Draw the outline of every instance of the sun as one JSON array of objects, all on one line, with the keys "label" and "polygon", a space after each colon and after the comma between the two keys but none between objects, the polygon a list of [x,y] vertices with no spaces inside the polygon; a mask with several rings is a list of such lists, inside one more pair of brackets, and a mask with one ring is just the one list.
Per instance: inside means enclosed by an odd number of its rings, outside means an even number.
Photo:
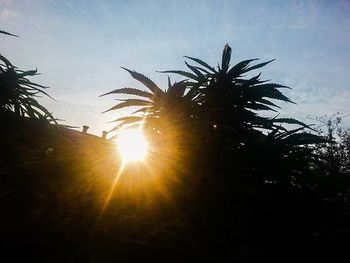
[{"label": "sun", "polygon": [[148,149],[148,143],[146,139],[142,130],[140,129],[124,129],[119,132],[116,142],[118,150],[124,163],[132,161],[143,161],[147,155]]}]

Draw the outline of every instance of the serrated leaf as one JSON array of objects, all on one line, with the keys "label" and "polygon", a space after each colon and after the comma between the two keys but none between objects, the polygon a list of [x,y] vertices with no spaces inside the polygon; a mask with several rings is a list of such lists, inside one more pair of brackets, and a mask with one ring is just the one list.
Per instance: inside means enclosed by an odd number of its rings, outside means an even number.
[{"label": "serrated leaf", "polygon": [[142,117],[130,116],[129,117],[125,117],[119,118],[120,119],[118,120],[123,122],[114,127],[111,131],[113,131],[121,128],[126,125],[142,121],[143,119]]},{"label": "serrated leaf", "polygon": [[[119,126],[121,125],[119,125],[115,127],[108,131],[109,132],[110,132],[124,128],[122,129],[137,129],[141,127],[141,124],[131,124],[129,125],[125,128],[123,127],[124,125]],[[116,135],[112,137],[109,139],[113,139],[112,140],[118,137],[118,135]],[[125,125],[127,125],[126,123]]]},{"label": "serrated leaf", "polygon": [[246,68],[248,69],[243,70],[243,73],[249,72],[249,71],[257,69],[263,67],[268,64],[275,60],[276,59],[272,59],[272,60],[266,62],[260,63],[256,65]]},{"label": "serrated leaf", "polygon": [[99,96],[100,97],[107,95],[114,94],[124,94],[133,95],[150,98],[150,99],[154,97],[154,95],[153,94],[146,91],[141,90],[139,89],[127,87],[123,88],[116,89],[110,92],[108,92]]},{"label": "serrated leaf", "polygon": [[217,73],[217,71],[212,67],[205,62],[199,59],[187,56],[184,56],[184,57],[194,61],[208,69],[214,73]]},{"label": "serrated leaf", "polygon": [[145,113],[146,112],[150,111],[150,107],[148,106],[149,107],[144,107],[137,110],[131,113],[134,114],[141,112]]},{"label": "serrated leaf", "polygon": [[259,60],[257,59],[248,59],[250,60],[245,60],[238,63],[234,66],[228,71],[228,76],[229,74],[230,78],[236,78],[243,74],[243,69],[249,65],[252,61]]},{"label": "serrated leaf", "polygon": [[284,88],[292,90],[291,89],[291,88],[287,86],[275,83],[265,83],[267,84],[263,84],[255,85],[255,87],[271,88]]},{"label": "serrated leaf", "polygon": [[30,70],[19,73],[17,73],[19,78],[22,78],[26,76],[33,76],[37,74],[37,69],[33,70]]},{"label": "serrated leaf", "polygon": [[312,129],[313,130],[310,126],[302,122],[292,118],[279,118],[277,119],[273,119],[273,122],[283,123],[290,124],[294,124],[302,126],[306,128]]},{"label": "serrated leaf", "polygon": [[156,72],[163,73],[169,73],[176,74],[187,77],[188,78],[199,81],[199,77],[189,72],[184,71],[180,70],[170,70],[168,71],[158,71]]},{"label": "serrated leaf", "polygon": [[53,121],[56,125],[57,123],[57,122],[55,118],[53,116],[44,106],[40,105],[37,101],[33,99],[33,102],[30,104],[32,104],[37,108],[39,109],[47,115],[51,121]]},{"label": "serrated leaf", "polygon": [[144,119],[143,117],[135,116],[124,116],[126,117],[122,117],[109,122],[107,123],[117,122],[124,121],[133,122],[140,121]]},{"label": "serrated leaf", "polygon": [[270,110],[276,112],[276,110],[275,110],[270,107],[263,104],[257,103],[249,103],[251,104],[247,104],[246,108],[252,109],[255,110]]},{"label": "serrated leaf", "polygon": [[7,68],[11,67],[14,68],[14,67],[9,60],[0,54],[0,60],[4,62]]},{"label": "serrated leaf", "polygon": [[272,106],[277,108],[281,108],[281,107],[270,101],[262,98],[258,98],[256,101],[264,104]]},{"label": "serrated leaf", "polygon": [[158,94],[162,94],[165,92],[157,86],[154,82],[142,74],[135,71],[132,71],[126,68],[122,67],[122,68],[130,73],[133,78],[141,82],[142,83],[153,92],[153,94],[157,96]]},{"label": "serrated leaf", "polygon": [[118,104],[103,112],[103,113],[127,107],[136,106],[147,106],[151,104],[151,102],[143,100],[137,99],[128,99]]},{"label": "serrated leaf", "polygon": [[203,79],[204,77],[204,75],[197,69],[193,66],[189,64],[185,61],[186,66],[194,72],[198,77]]},{"label": "serrated leaf", "polygon": [[195,68],[209,75],[211,75],[213,74],[203,68],[202,67],[194,66]]},{"label": "serrated leaf", "polygon": [[295,129],[294,129],[284,132],[276,134],[275,138],[277,139],[281,139],[280,140],[288,137],[289,136],[298,132],[305,129],[305,127],[300,127]]},{"label": "serrated leaf", "polygon": [[35,90],[39,93],[41,93],[47,96],[53,100],[55,101],[56,100],[52,97],[46,92],[32,85],[32,83],[28,84],[28,83],[26,84],[24,84],[30,88],[30,89]]},{"label": "serrated leaf", "polygon": [[258,98],[268,98],[280,100],[287,102],[293,103],[289,98],[284,95],[278,90],[272,86],[268,84],[264,84],[260,85],[256,85],[245,89],[244,94],[252,100],[254,100]]},{"label": "serrated leaf", "polygon": [[32,82],[25,78],[22,78],[18,80],[19,84],[25,85],[29,85],[38,87],[44,89],[49,89],[49,87],[47,86],[45,86]]}]

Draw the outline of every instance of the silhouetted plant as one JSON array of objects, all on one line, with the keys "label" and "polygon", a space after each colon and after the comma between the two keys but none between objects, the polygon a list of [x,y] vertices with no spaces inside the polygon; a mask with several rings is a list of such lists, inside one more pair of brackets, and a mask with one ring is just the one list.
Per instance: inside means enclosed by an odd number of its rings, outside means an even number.
[{"label": "silhouetted plant", "polygon": [[319,135],[327,139],[327,142],[319,145],[315,148],[316,152],[324,159],[324,165],[327,167],[323,167],[323,171],[328,173],[330,175],[336,175],[341,173],[345,174],[350,172],[350,130],[345,128],[342,123],[344,117],[348,117],[343,115],[340,113],[330,115],[329,117],[327,115],[314,118],[313,120],[317,121],[320,125],[316,128]]},{"label": "silhouetted plant", "polygon": [[248,160],[256,159],[251,162],[251,167],[248,162],[246,164],[248,168],[254,168],[251,173],[255,173],[256,180],[260,180],[259,184],[269,184],[282,185],[286,187],[291,186],[300,188],[305,187],[311,188],[314,178],[310,166],[311,163],[317,163],[319,160],[319,156],[313,152],[311,145],[319,144],[326,142],[323,138],[307,131],[303,131],[305,127],[300,127],[292,130],[284,131],[275,130],[257,139],[252,141],[244,151]]},{"label": "silhouetted plant", "polygon": [[[56,120],[48,110],[34,98],[40,95],[45,95],[52,99],[50,95],[43,90],[49,88],[47,87],[33,82],[28,79],[28,77],[37,75],[37,69],[25,71],[19,69],[13,65],[11,63],[8,59],[0,54],[0,110],[7,111],[11,111],[20,116],[25,116],[30,118],[39,119],[49,122],[57,123]],[[16,37],[18,36],[5,31],[0,30],[0,34],[3,34]]]},{"label": "silhouetted plant", "polygon": [[48,88],[48,87],[32,82],[27,78],[31,76],[37,75],[37,70],[32,70],[26,71],[20,70],[13,66],[10,61],[0,54],[0,109],[6,111],[11,111],[20,116],[24,116],[36,119],[41,119],[50,122],[56,123],[56,120],[49,111],[35,99],[40,95],[45,95],[51,98],[53,98],[43,90]]},{"label": "silhouetted plant", "polygon": [[197,103],[201,105],[206,119],[213,125],[224,128],[226,127],[234,130],[249,129],[284,129],[279,125],[282,123],[296,124],[305,126],[304,124],[294,119],[268,118],[260,116],[257,113],[261,111],[274,111],[280,107],[271,101],[271,99],[278,100],[285,102],[292,102],[278,89],[290,87],[274,83],[269,83],[260,79],[261,73],[251,78],[244,78],[244,74],[263,67],[274,60],[272,60],[251,66],[250,63],[258,59],[251,59],[242,61],[230,68],[231,49],[227,44],[223,52],[221,65],[216,68],[210,66],[205,62],[199,59],[185,56],[199,65],[193,66],[185,62],[187,66],[192,72],[178,70],[162,71],[164,73],[174,73],[190,79],[186,83],[189,93],[197,95]]},{"label": "silhouetted plant", "polygon": [[[137,106],[142,107],[134,113],[143,113],[143,116],[133,116],[123,117],[114,121],[122,122],[113,129],[117,129],[129,124],[144,122],[147,128],[149,123],[152,123],[151,128],[161,132],[161,126],[172,124],[179,130],[186,124],[186,136],[190,137],[193,133],[200,138],[198,147],[207,152],[204,148],[218,154],[222,153],[227,159],[238,158],[239,152],[252,147],[258,141],[267,143],[265,147],[270,147],[269,141],[300,150],[304,146],[320,142],[320,137],[302,131],[311,127],[297,120],[290,118],[269,118],[260,116],[259,111],[275,111],[280,107],[271,100],[279,100],[285,102],[291,102],[279,89],[288,87],[279,84],[269,83],[260,79],[260,74],[250,78],[244,78],[244,74],[262,67],[273,61],[273,60],[254,65],[249,64],[257,59],[246,60],[230,67],[231,49],[227,44],[223,51],[221,65],[216,68],[210,66],[205,62],[196,58],[186,57],[199,65],[193,66],[185,62],[187,66],[192,72],[178,70],[162,71],[164,73],[176,73],[188,79],[172,85],[169,83],[168,91],[164,91],[142,74],[126,69],[132,76],[146,86],[151,92],[138,89],[128,88],[117,89],[102,95],[113,94],[119,94],[136,95],[144,99],[127,99],[107,110],[109,111],[131,106]],[[289,132],[282,124],[293,124],[301,127]],[[246,167],[258,165],[248,159],[243,163]],[[285,153],[290,157],[295,155],[289,154],[290,149]]]},{"label": "silhouetted plant", "polygon": [[112,94],[123,94],[141,97],[142,99],[129,98],[124,100],[118,104],[105,111],[106,112],[127,107],[137,106],[142,107],[133,113],[134,114],[139,113],[138,116],[129,116],[116,119],[114,122],[119,122],[121,123],[111,130],[116,130],[130,124],[137,124],[140,122],[152,123],[158,120],[164,121],[164,117],[168,119],[168,121],[175,122],[178,120],[184,121],[184,111],[189,116],[195,97],[185,93],[186,87],[184,81],[172,84],[171,85],[170,78],[168,78],[168,90],[163,90],[151,80],[145,76],[135,71],[124,68],[126,70],[131,74],[131,76],[146,86],[150,91],[146,91],[135,88],[129,88],[129,87],[117,89],[102,95],[101,96]]},{"label": "silhouetted plant", "polygon": [[[284,180],[290,184],[301,184],[306,177],[310,167],[309,161],[315,158],[309,146],[325,141],[318,136],[310,133],[310,126],[292,118],[269,118],[258,115],[262,111],[275,111],[280,107],[272,101],[277,100],[284,102],[292,102],[279,90],[287,87],[283,85],[268,82],[260,79],[261,73],[250,78],[244,78],[246,73],[259,69],[273,61],[272,60],[254,65],[249,64],[257,59],[246,60],[230,67],[231,49],[227,44],[223,51],[221,65],[216,68],[199,59],[191,57],[185,57],[197,63],[196,67],[185,62],[191,72],[178,70],[162,71],[166,73],[174,73],[190,79],[186,84],[190,94],[194,95],[198,104],[197,117],[207,122],[206,146],[209,151],[218,151],[213,155],[221,155],[220,164],[227,164],[235,167],[235,172],[240,171],[243,176],[249,174],[262,183],[273,181],[279,183]],[[300,126],[290,131],[284,127],[285,123]],[[236,159],[236,166],[231,162]],[[272,181],[271,177],[275,177]]]},{"label": "silhouetted plant", "polygon": [[[118,109],[131,106],[138,106],[143,107],[136,112],[147,113],[147,116],[156,117],[160,117],[164,109],[166,113],[171,110],[176,112],[172,117],[176,119],[178,113],[183,112],[192,117],[192,121],[199,119],[206,122],[205,129],[222,128],[234,131],[252,129],[277,129],[286,130],[279,124],[284,123],[301,125],[307,127],[306,125],[294,119],[288,118],[268,118],[259,116],[257,112],[263,110],[275,111],[279,107],[269,99],[274,99],[287,102],[291,102],[288,98],[281,93],[278,89],[287,87],[283,85],[271,83],[266,83],[260,79],[260,74],[249,79],[244,79],[242,75],[252,70],[261,68],[273,60],[252,66],[248,64],[256,59],[243,61],[230,68],[229,65],[231,53],[231,48],[226,44],[223,54],[221,66],[216,69],[201,60],[194,58],[186,57],[196,62],[202,67],[186,64],[194,73],[179,70],[163,71],[161,72],[179,74],[191,80],[187,80],[171,85],[166,93],[150,80],[141,74],[128,70],[132,76],[147,86],[152,93],[131,88],[118,89],[102,95],[117,93],[140,96],[147,100],[131,99],[127,99],[121,103],[111,108],[107,111]],[[122,125],[139,121],[143,118],[134,116],[121,118],[115,121],[121,121]],[[180,96],[182,104],[177,103]],[[190,113],[188,107],[192,110]]]},{"label": "silhouetted plant", "polygon": [[336,113],[329,116],[326,115],[314,118],[310,118],[319,123],[318,127],[316,129],[319,135],[325,139],[321,144],[314,145],[313,149],[318,158],[317,161],[312,163],[312,169],[316,176],[317,180],[315,183],[315,187],[323,197],[328,201],[334,202],[343,205],[350,205],[350,154],[350,131],[342,125],[343,118],[347,116],[340,113]]}]

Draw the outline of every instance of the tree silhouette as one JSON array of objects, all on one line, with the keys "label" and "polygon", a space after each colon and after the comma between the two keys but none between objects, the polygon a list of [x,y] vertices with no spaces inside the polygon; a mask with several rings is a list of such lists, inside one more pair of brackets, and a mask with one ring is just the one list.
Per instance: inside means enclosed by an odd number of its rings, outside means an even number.
[{"label": "tree silhouette", "polygon": [[316,175],[317,181],[315,185],[324,199],[336,204],[350,206],[350,194],[349,190],[350,184],[350,131],[343,126],[342,121],[345,116],[339,113],[328,116],[327,115],[311,118],[319,123],[319,125],[316,129],[319,135],[325,138],[324,142],[313,147],[315,153],[318,157],[318,161],[312,164],[312,169]]}]

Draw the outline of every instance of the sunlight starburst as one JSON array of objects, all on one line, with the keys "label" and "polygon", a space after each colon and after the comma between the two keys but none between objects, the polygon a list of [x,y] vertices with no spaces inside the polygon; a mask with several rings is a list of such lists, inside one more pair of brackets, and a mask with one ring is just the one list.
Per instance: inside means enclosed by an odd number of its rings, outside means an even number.
[{"label": "sunlight starburst", "polygon": [[144,160],[147,154],[148,150],[148,144],[144,134],[141,129],[126,129],[121,131],[118,135],[116,143],[120,155],[124,163],[132,161],[140,161]]}]

